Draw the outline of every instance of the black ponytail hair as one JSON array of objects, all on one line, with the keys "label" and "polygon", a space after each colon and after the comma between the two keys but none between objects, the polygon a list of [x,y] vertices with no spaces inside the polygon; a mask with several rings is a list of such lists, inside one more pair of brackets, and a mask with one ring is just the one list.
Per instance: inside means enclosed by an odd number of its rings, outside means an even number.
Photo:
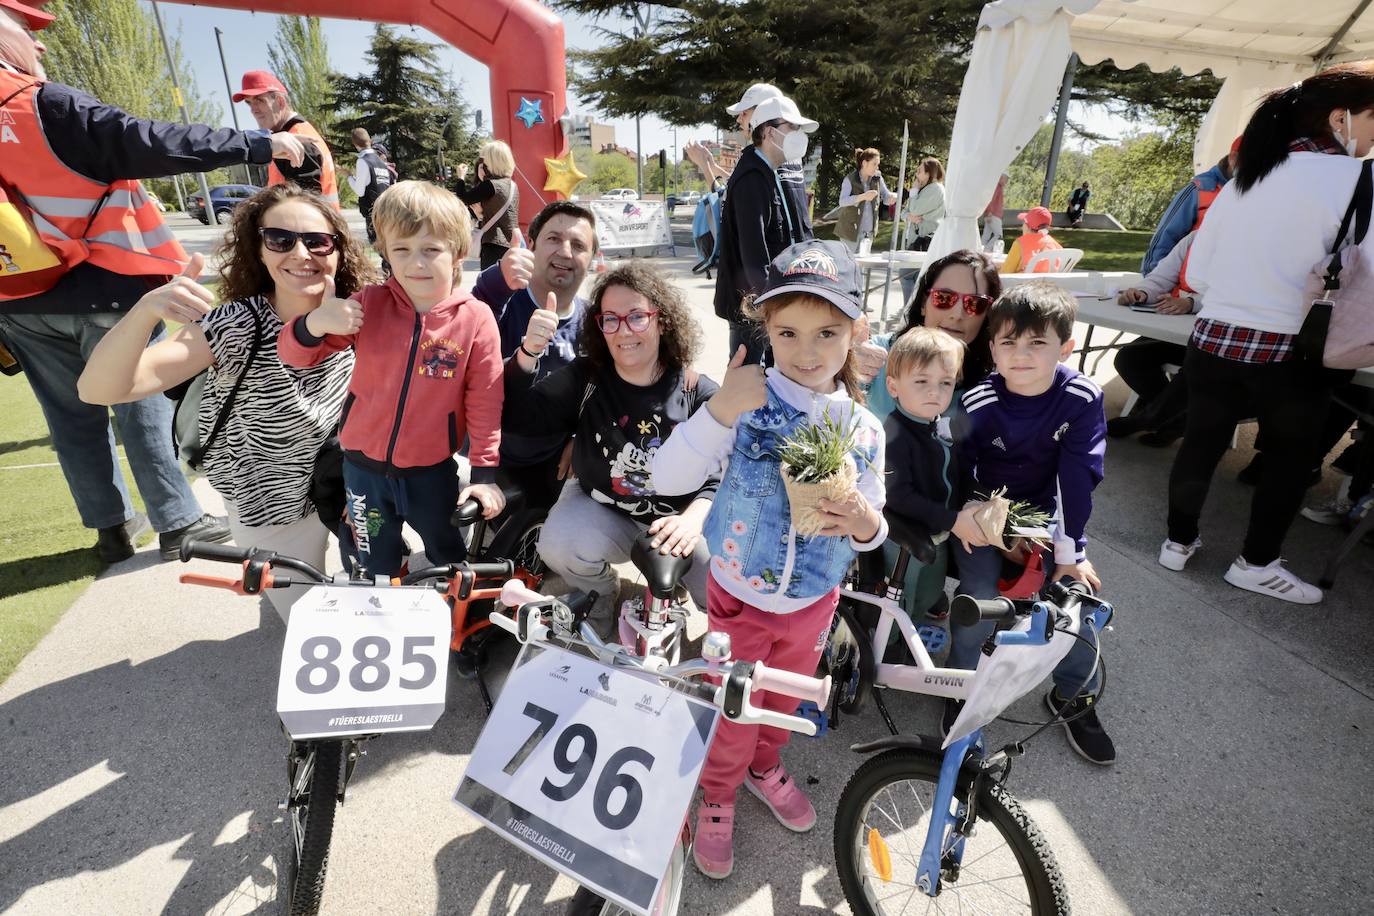
[{"label": "black ponytail hair", "polygon": [[1283,89],[1275,90],[1264,97],[1248,123],[1242,137],[1234,180],[1240,192],[1248,191],[1285,160],[1294,141],[1304,137],[1328,137],[1331,133],[1328,119],[1332,110],[1348,108],[1353,114],[1374,108],[1374,62],[1369,61],[1334,66]]}]

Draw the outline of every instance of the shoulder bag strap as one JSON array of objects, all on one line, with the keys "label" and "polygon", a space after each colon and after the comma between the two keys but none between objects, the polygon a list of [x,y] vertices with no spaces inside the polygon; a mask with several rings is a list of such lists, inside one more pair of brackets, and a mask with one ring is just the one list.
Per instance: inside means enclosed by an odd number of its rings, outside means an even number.
[{"label": "shoulder bag strap", "polygon": [[249,372],[262,344],[262,328],[255,306],[249,304],[248,308],[254,324],[254,338],[249,350],[248,356],[243,368],[231,389],[208,435],[194,456],[195,460],[192,466],[198,468],[226,423],[239,391]]},{"label": "shoulder bag strap", "polygon": [[504,214],[509,208],[514,195],[513,193],[508,195],[502,207],[488,220],[477,230],[479,241],[484,238],[486,233]]},{"label": "shoulder bag strap", "polygon": [[1353,223],[1354,233],[1351,239],[1356,246],[1362,242],[1368,231],[1371,219],[1371,209],[1374,205],[1374,160],[1365,160],[1354,193],[1340,225],[1337,236],[1332,247],[1332,256],[1324,280],[1324,290],[1329,293],[1340,288],[1339,276],[1342,269],[1341,248]]}]

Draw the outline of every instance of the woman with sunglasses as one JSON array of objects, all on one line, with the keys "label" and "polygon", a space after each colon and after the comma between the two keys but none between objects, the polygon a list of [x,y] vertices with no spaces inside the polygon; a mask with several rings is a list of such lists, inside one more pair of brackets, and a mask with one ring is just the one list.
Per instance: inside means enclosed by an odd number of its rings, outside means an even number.
[{"label": "woman with sunglasses", "polygon": [[[222,242],[219,296],[196,282],[206,259],[197,253],[181,276],[143,296],[95,349],[78,384],[83,400],[100,404],[122,403],[168,390],[208,369],[198,420],[202,443],[232,398],[225,422],[204,457],[203,470],[225,502],[234,539],[239,546],[273,549],[323,568],[329,532],[316,518],[310,490],[316,458],[338,422],[354,362],[352,351],[344,351],[309,369],[288,368],[278,359],[276,339],[285,323],[318,307],[324,294],[326,277],[332,277],[339,296],[348,296],[375,279],[364,250],[350,234],[341,216],[316,193],[285,183],[265,189],[236,208]],[[181,325],[171,336],[149,347],[147,341],[165,321]],[[283,615],[296,595],[275,590],[271,597]]]},{"label": "woman with sunglasses", "polygon": [[[892,341],[913,327],[922,326],[941,329],[962,341],[966,347],[963,368],[954,400],[954,409],[959,409],[962,392],[984,380],[992,371],[991,349],[984,324],[988,308],[1001,293],[1001,280],[995,265],[981,252],[961,249],[931,263],[921,276],[902,326],[894,334],[874,336],[868,343],[885,351],[890,349]],[[896,406],[886,389],[886,369],[881,369],[869,385],[867,406],[880,419],[884,419]]]},{"label": "woman with sunglasses", "polygon": [[544,526],[538,549],[546,564],[574,588],[600,595],[591,617],[598,627],[610,626],[619,580],[611,564],[628,561],[634,541],[647,529],[661,553],[697,558],[683,581],[699,609],[705,609],[708,551],[700,533],[718,482],[710,479],[697,493],[671,497],[656,493],[650,471],[654,454],[673,429],[713,395],[719,386],[687,368],[700,348],[701,332],[681,295],[660,272],[643,263],[631,262],[598,278],[577,339],[582,356],[535,383],[534,368],[552,336],[532,322],[530,331],[506,365],[503,427],[517,433],[554,432],[575,436],[572,462],[575,479],[567,481]]}]

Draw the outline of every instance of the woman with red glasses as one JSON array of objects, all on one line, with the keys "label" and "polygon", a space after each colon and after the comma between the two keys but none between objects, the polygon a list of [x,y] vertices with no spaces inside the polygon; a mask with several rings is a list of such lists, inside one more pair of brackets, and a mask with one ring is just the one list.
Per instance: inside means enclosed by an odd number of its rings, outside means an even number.
[{"label": "woman with red glasses", "polygon": [[[991,351],[984,325],[987,310],[1001,293],[1001,280],[995,265],[981,252],[959,250],[932,262],[921,276],[903,324],[895,333],[872,337],[868,343],[888,351],[892,341],[911,328],[921,326],[941,329],[960,340],[966,345],[963,369],[953,404],[957,410],[962,392],[984,380],[992,371]],[[886,371],[884,367],[874,378],[867,393],[867,406],[882,421],[896,406],[886,387]]]},{"label": "woman with red glasses", "polygon": [[[312,479],[317,457],[338,422],[353,367],[352,350],[335,354],[317,366],[304,369],[287,368],[278,357],[276,339],[285,323],[318,307],[325,292],[325,277],[333,277],[338,296],[346,297],[376,279],[369,260],[338,212],[316,193],[289,183],[263,190],[237,207],[219,250],[221,283],[218,296],[196,282],[206,259],[197,253],[183,275],[145,295],[96,346],[77,385],[82,399],[95,404],[123,403],[163,392],[206,372],[198,419],[203,471],[225,502],[236,545],[275,550],[323,568],[330,528],[321,523],[328,511],[312,501]],[[298,589],[278,589],[269,596],[284,617]],[[164,321],[182,325],[168,337],[150,347],[147,342]]]},{"label": "woman with red glasses", "polygon": [[706,575],[710,554],[700,533],[719,480],[711,479],[696,493],[669,497],[656,492],[650,470],[654,455],[676,425],[684,421],[716,392],[717,384],[687,368],[700,348],[701,332],[682,296],[662,273],[643,263],[631,262],[598,278],[577,339],[582,356],[536,382],[535,365],[550,341],[557,321],[551,316],[546,328],[533,319],[526,337],[506,365],[503,428],[521,434],[557,432],[575,436],[572,463],[575,478],[566,483],[543,528],[538,549],[547,566],[576,589],[600,595],[591,613],[592,623],[604,632],[610,629],[619,582],[612,564],[628,561],[634,541],[646,530],[655,536],[660,553],[696,557],[684,583],[699,609],[706,608]]}]

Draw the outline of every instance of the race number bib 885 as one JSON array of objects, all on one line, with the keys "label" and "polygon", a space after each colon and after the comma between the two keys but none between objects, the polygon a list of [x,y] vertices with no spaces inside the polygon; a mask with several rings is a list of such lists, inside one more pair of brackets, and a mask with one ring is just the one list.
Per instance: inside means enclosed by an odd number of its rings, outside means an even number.
[{"label": "race number bib 885", "polygon": [[279,675],[277,710],[292,739],[424,729],[433,726],[444,710],[451,617],[442,598],[432,590],[407,588],[323,586],[313,589],[292,606]]}]

